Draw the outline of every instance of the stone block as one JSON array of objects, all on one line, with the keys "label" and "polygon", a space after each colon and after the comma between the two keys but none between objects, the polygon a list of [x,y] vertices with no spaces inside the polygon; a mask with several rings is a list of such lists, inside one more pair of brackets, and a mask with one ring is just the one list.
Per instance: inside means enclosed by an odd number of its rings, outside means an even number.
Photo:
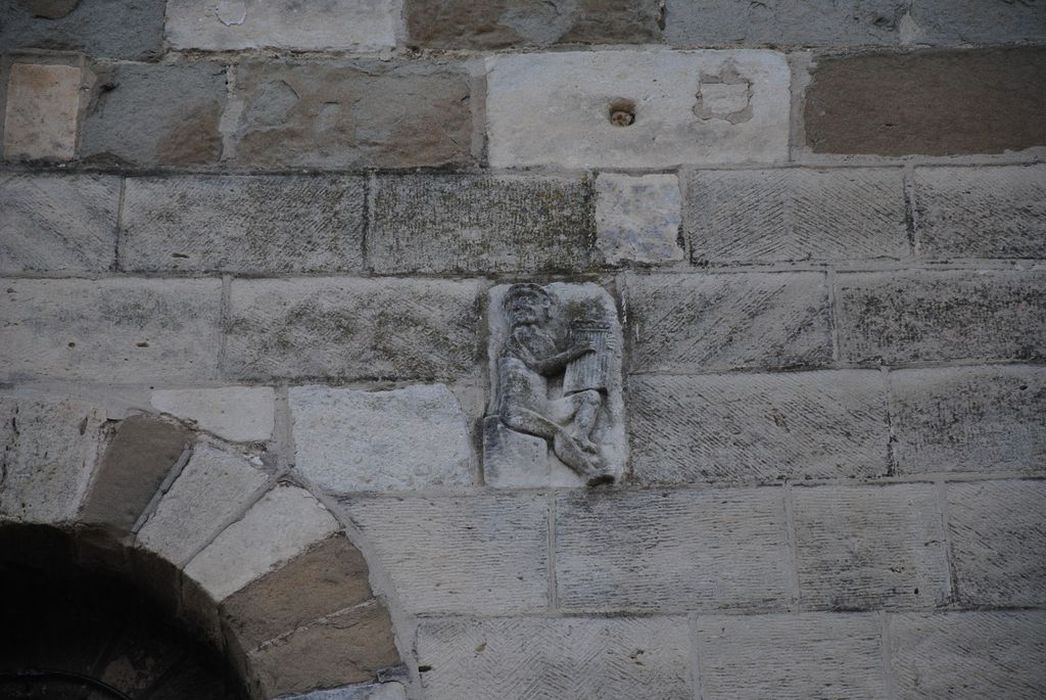
[{"label": "stone block", "polygon": [[914,175],[916,243],[920,256],[934,258],[1046,258],[1046,165],[978,168],[961,167],[917,168]]},{"label": "stone block", "polygon": [[594,249],[595,224],[590,183],[587,179],[558,177],[409,174],[377,177],[372,223],[367,236],[368,262],[376,272],[390,274],[409,272],[441,273],[576,270],[598,265],[599,259]]},{"label": "stone block", "polygon": [[785,610],[793,598],[793,564],[785,515],[784,489],[778,488],[670,492],[630,491],[599,493],[575,492],[558,496],[556,506],[555,535],[556,579],[560,607],[587,610],[703,611],[726,610],[745,613]]},{"label": "stone block", "polygon": [[684,252],[680,246],[681,216],[681,195],[677,176],[672,174],[657,174],[637,176],[613,173],[600,173],[596,181],[596,208],[597,246],[607,262],[614,264],[629,262],[655,264],[683,260]]},{"label": "stone block", "polygon": [[689,672],[690,643],[685,617],[549,618],[527,617],[482,619],[452,618],[424,620],[418,629],[416,646],[420,665],[431,668],[421,674],[423,689],[431,700],[458,700],[462,698],[497,698],[501,700],[520,700],[524,698],[638,698],[664,700],[694,697]]},{"label": "stone block", "polygon": [[548,603],[548,501],[542,494],[479,492],[469,496],[413,497],[347,496],[339,498],[341,513],[358,524],[375,549],[381,567],[395,583],[400,605],[407,614],[439,613],[486,614],[508,614],[545,609]]},{"label": "stone block", "polygon": [[1046,110],[1046,49],[1039,47],[1013,47],[959,51],[868,54],[819,59],[806,92],[803,116],[807,145],[816,153],[845,153],[896,156],[909,154],[952,155],[971,153],[999,153],[1046,145],[1046,122],[1041,117]]},{"label": "stone block", "polygon": [[362,245],[366,206],[366,183],[363,177],[283,176],[274,177],[196,176],[165,178],[128,178],[122,216],[120,263],[123,270],[138,271],[277,273],[357,271],[363,268]]},{"label": "stone block", "polygon": [[1046,665],[1041,663],[1046,650],[1046,614],[1041,611],[972,611],[940,614],[909,614],[888,616],[889,655],[888,668],[894,678],[898,698],[1011,698],[1015,700],[1034,700],[1046,694]]},{"label": "stone block", "polygon": [[1046,482],[1013,480],[948,484],[947,488],[949,533],[959,598],[964,605],[994,607],[1042,607],[1046,600],[1046,559],[1042,556],[1046,543]]},{"label": "stone block", "polygon": [[389,391],[369,391],[312,386],[290,388],[289,398],[297,469],[322,490],[333,492],[407,490],[438,486],[471,485],[472,450],[466,418],[456,398],[444,384],[410,386]]},{"label": "stone block", "polygon": [[888,697],[882,670],[880,620],[876,614],[820,614],[733,616],[698,616],[693,623],[701,698],[708,700],[736,700],[742,698],[830,698],[841,700],[860,700]]},{"label": "stone block", "polygon": [[423,379],[444,379],[470,372],[476,359],[477,301],[479,285],[471,281],[400,279],[330,279],[314,278],[289,280],[234,280],[231,290],[225,370],[235,377],[311,377]]},{"label": "stone block", "polygon": [[879,372],[822,372],[693,376],[636,375],[630,379],[629,390],[632,420],[630,435],[634,479],[645,484],[668,483],[727,482],[751,483],[780,480],[874,477],[887,474],[889,435],[884,382]]},{"label": "stone block", "polygon": [[160,500],[155,510],[138,534],[139,544],[177,565],[183,565],[243,510],[268,480],[268,475],[241,456],[230,454],[205,445],[199,445],[184,468]]},{"label": "stone block", "polygon": [[790,169],[697,171],[688,180],[684,224],[694,263],[715,265],[807,261],[828,262],[854,259],[907,257],[909,253],[902,170],[877,168],[816,170]]},{"label": "stone block", "polygon": [[287,700],[408,700],[404,685],[395,681],[374,683],[355,684],[338,688],[315,690],[299,695],[287,696]]},{"label": "stone block", "polygon": [[841,359],[851,363],[878,363],[931,362],[960,359],[1032,359],[1046,356],[1046,324],[1036,320],[1046,317],[1046,274],[1033,271],[984,272],[956,271],[840,274],[836,279],[839,316],[837,320]]},{"label": "stone block", "polygon": [[29,48],[83,52],[89,55],[118,59],[144,59],[157,58],[162,50],[165,3],[136,0],[80,0],[70,12],[64,13],[64,8],[50,12],[33,2],[5,2],[0,8],[0,44],[6,51]]},{"label": "stone block", "polygon": [[469,76],[463,65],[450,62],[427,64],[411,61],[360,60],[352,62],[310,62],[247,61],[236,66],[234,99],[240,116],[233,124],[231,160],[244,166],[270,168],[295,167],[336,168],[446,166],[471,164],[472,124],[471,120]]},{"label": "stone block", "polygon": [[945,604],[949,597],[949,578],[941,516],[934,487],[930,484],[802,487],[793,490],[800,601],[802,610],[852,610],[926,608]]},{"label": "stone block", "polygon": [[200,62],[177,64],[147,64],[125,63],[95,66],[97,92],[85,117],[81,136],[80,157],[91,161],[136,166],[175,165],[199,165],[217,162],[222,151],[222,138],[219,127],[226,96],[226,67],[215,63]]},{"label": "stone block", "polygon": [[0,184],[0,273],[45,272],[80,273],[109,271],[115,261],[117,211],[120,189],[120,178],[91,175],[54,176],[11,173]]},{"label": "stone block", "polygon": [[824,366],[832,361],[831,314],[826,276],[819,273],[753,273],[745,274],[635,275],[627,279],[627,303],[633,341],[632,372],[687,373],[747,368],[783,368]]},{"label": "stone block", "polygon": [[0,348],[0,364],[8,378],[44,375],[53,378],[80,378],[92,380],[125,382],[211,378],[216,370],[220,333],[221,280],[67,279],[10,279],[3,282],[4,293],[0,300],[0,315],[5,321]]},{"label": "stone block", "polygon": [[964,368],[904,370],[890,373],[892,423],[895,439],[893,450],[898,469],[901,473],[981,472],[1046,469],[1046,368],[1022,366],[993,366]]},{"label": "stone block", "polygon": [[913,26],[913,40],[921,44],[945,45],[950,44],[1003,44],[1043,42],[1046,38],[1046,6],[1032,2],[1004,2],[986,3],[979,0],[915,0],[911,5],[910,13]]},{"label": "stone block", "polygon": [[572,487],[580,486],[585,483],[579,476],[551,455],[548,442],[543,438],[515,431],[506,427],[498,416],[490,416],[484,419],[483,448],[484,485],[499,488]]},{"label": "stone block", "polygon": [[9,160],[51,160],[66,161],[75,158],[82,72],[79,66],[48,64],[14,63],[11,67],[7,88],[4,130],[4,159]]},{"label": "stone block", "polygon": [[166,39],[175,49],[234,50],[267,48],[306,51],[341,50],[362,53],[395,47],[395,26],[398,9],[391,0],[336,0],[320,3],[303,3],[286,0],[271,2],[251,2],[247,0],[222,0],[217,3],[205,0],[169,0],[166,12]]},{"label": "stone block", "polygon": [[555,166],[570,168],[667,168],[683,164],[768,163],[786,160],[788,151],[789,71],[783,55],[768,51],[614,51],[558,52],[501,55],[488,58],[487,112],[490,162],[493,167]]},{"label": "stone block", "polygon": [[232,442],[263,442],[271,439],[275,422],[275,391],[269,387],[234,387],[156,390],[150,393],[150,403],[155,410],[172,415],[184,421],[195,423],[198,429],[206,431]]},{"label": "stone block", "polygon": [[312,545],[341,529],[336,521],[312,495],[303,489],[287,484],[279,484],[256,503],[241,518],[227,527],[208,545],[191,560],[185,568],[186,575],[197,582],[216,602],[220,602],[262,576],[305,551]]}]

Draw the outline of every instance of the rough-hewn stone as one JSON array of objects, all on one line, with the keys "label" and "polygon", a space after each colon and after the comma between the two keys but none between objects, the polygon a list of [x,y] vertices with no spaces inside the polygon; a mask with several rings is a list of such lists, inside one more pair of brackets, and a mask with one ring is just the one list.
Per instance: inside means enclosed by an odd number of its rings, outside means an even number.
[{"label": "rough-hewn stone", "polygon": [[359,525],[374,546],[380,564],[396,584],[400,604],[409,614],[448,612],[479,614],[508,614],[545,609],[547,604],[548,528],[549,505],[545,497],[531,493],[480,493],[457,497],[408,497],[353,496],[340,498],[342,512]]},{"label": "rough-hewn stone", "polygon": [[688,181],[684,226],[690,241],[692,261],[703,264],[766,263],[781,261],[830,261],[884,257],[901,258],[909,254],[905,217],[903,174],[900,169],[838,168],[829,170],[785,169],[693,172]]},{"label": "rough-hewn stone", "polygon": [[0,372],[11,378],[37,375],[121,382],[211,378],[216,370],[219,344],[220,280],[147,280],[137,279],[81,280],[21,280],[3,280],[4,294],[0,297],[0,314],[5,320],[0,348]]},{"label": "rough-hewn stone", "polygon": [[944,535],[934,487],[928,484],[847,487],[797,487],[793,492],[801,609],[852,610],[928,607],[944,604],[949,596],[948,567],[945,554]]},{"label": "rough-hewn stone", "polygon": [[727,610],[745,612],[785,609],[792,597],[792,562],[785,520],[784,489],[777,488],[671,492],[633,491],[601,494],[573,493],[558,496],[556,505],[555,538],[556,575],[559,605],[566,609],[694,611]]},{"label": "rough-hewn stone", "polygon": [[755,482],[779,479],[866,477],[886,475],[889,435],[883,379],[878,372],[822,372],[696,376],[633,376],[629,382],[631,451],[634,478],[642,483]]},{"label": "rough-hewn stone", "polygon": [[828,286],[824,275],[819,273],[766,273],[762,274],[656,275],[638,275],[627,278],[627,297],[633,343],[632,371],[690,372],[744,368],[777,368],[826,365],[832,358]]},{"label": "rough-hewn stone", "polygon": [[1046,315],[1046,274],[1040,271],[990,272],[947,271],[939,272],[913,272],[840,274],[836,279],[840,316],[837,320],[841,359],[853,363],[893,363],[963,359],[1031,359],[1046,356],[1046,325],[1041,321]]},{"label": "rough-hewn stone", "polygon": [[1040,2],[1017,1],[987,2],[980,0],[913,0],[910,11],[913,24],[913,40],[921,44],[1003,44],[1023,42],[1042,42],[1046,37],[1046,7]]},{"label": "rough-hewn stone", "polygon": [[11,174],[0,180],[0,273],[35,272],[55,272],[74,273],[107,271],[114,265],[117,214],[120,186],[119,178],[88,175],[57,176],[22,174]]},{"label": "rough-hewn stone", "polygon": [[41,3],[5,2],[0,9],[0,45],[7,50],[27,48],[80,51],[93,56],[124,59],[149,59],[157,56],[162,48],[162,31],[165,3],[139,0],[81,0],[71,12],[60,17],[44,18],[61,12],[45,12],[45,17],[34,16],[42,8],[30,6]]},{"label": "rough-hewn stone", "polygon": [[948,515],[953,563],[956,573],[959,598],[965,605],[1000,607],[1040,607],[1046,604],[1046,559],[1041,555],[1046,548],[1046,481],[987,481],[947,485]]},{"label": "rough-hewn stone", "polygon": [[638,176],[601,172],[596,181],[596,206],[597,246],[608,263],[634,262],[645,264],[654,264],[682,260],[685,252],[680,248],[681,196],[677,175],[657,174]]},{"label": "rough-hewn stone", "polygon": [[471,122],[469,76],[462,65],[453,63],[386,62],[376,60],[351,62],[295,63],[248,61],[237,66],[235,76],[235,102],[241,110],[234,131],[235,152],[229,155],[238,163],[258,167],[401,167],[463,165],[471,162]]},{"label": "rough-hewn stone", "polygon": [[359,271],[363,268],[362,244],[366,205],[366,184],[362,177],[326,177],[304,176],[269,177],[199,176],[166,178],[128,178],[121,219],[120,265],[127,271],[164,271],[268,273]]},{"label": "rough-hewn stone", "polygon": [[372,224],[367,236],[368,262],[377,273],[432,272],[484,272],[585,269],[599,260],[593,246],[595,227],[591,189],[586,179],[555,177],[440,175],[387,175],[377,178]]},{"label": "rough-hewn stone", "polygon": [[423,379],[446,378],[469,371],[476,359],[477,299],[479,288],[476,282],[460,281],[387,279],[302,279],[294,280],[236,280],[232,283],[229,316],[230,325],[225,370],[238,377],[322,377]]},{"label": "rough-hewn stone", "polygon": [[7,88],[5,118],[3,131],[4,143],[3,152],[5,160],[69,160],[75,157],[80,100],[81,68],[75,65],[15,63],[11,67]]},{"label": "rough-hewn stone", "polygon": [[916,209],[916,245],[921,256],[936,258],[1046,258],[1046,165],[979,168],[916,168],[914,176],[914,193]]},{"label": "rough-hewn stone", "polygon": [[1046,470],[1046,368],[1025,366],[995,366],[989,367],[907,370],[890,373],[891,413],[895,441],[893,449],[899,472],[908,473],[1026,470]]},{"label": "rough-hewn stone", "polygon": [[687,665],[691,649],[685,617],[551,618],[448,618],[423,621],[418,630],[417,648],[419,664],[427,669],[420,675],[428,698],[435,700],[459,700],[463,698],[497,698],[501,700],[520,700],[527,698],[637,698],[667,700],[694,696]]},{"label": "rough-hewn stone", "polygon": [[504,55],[488,58],[487,111],[490,161],[495,168],[552,165],[566,167],[663,168],[681,164],[710,164],[781,161],[787,157],[789,98],[789,72],[783,56],[770,51],[614,51],[558,52]]},{"label": "rough-hewn stone", "polygon": [[698,677],[702,698],[709,700],[735,700],[739,698],[831,698],[841,700],[861,700],[888,696],[882,672],[880,622],[875,614],[836,614],[821,614],[737,616],[698,616],[694,622]]},{"label": "rough-hewn stone", "polygon": [[233,442],[268,441],[271,437],[274,429],[275,413],[275,393],[271,387],[223,387],[217,388],[155,390],[150,393],[150,403],[155,410],[173,415],[183,420],[193,422],[201,429]]},{"label": "rough-hewn stone", "polygon": [[944,155],[971,153],[994,153],[1046,145],[1046,121],[1041,118],[1046,109],[1046,49],[1036,47],[954,51],[874,54],[820,59],[807,89],[803,117],[807,142],[814,152],[880,154],[889,156],[911,154]]},{"label": "rough-hewn stone", "polygon": [[337,688],[315,690],[299,695],[287,696],[287,700],[408,700],[404,685],[395,681],[374,683],[354,684]]}]

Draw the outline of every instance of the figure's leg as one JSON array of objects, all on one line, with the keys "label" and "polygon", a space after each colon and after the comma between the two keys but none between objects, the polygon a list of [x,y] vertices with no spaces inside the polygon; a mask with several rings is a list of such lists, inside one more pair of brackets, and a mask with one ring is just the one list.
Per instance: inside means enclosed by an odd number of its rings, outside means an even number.
[{"label": "figure's leg", "polygon": [[501,420],[509,429],[545,438],[551,441],[554,452],[561,461],[580,475],[588,479],[597,477],[599,473],[596,465],[574,438],[552,421],[529,409],[515,407],[502,413]]},{"label": "figure's leg", "polygon": [[570,431],[574,438],[586,451],[595,452],[597,448],[590,438],[598,418],[600,408],[602,404],[602,396],[597,390],[587,390],[569,395],[551,402],[551,418],[560,424],[570,426]]},{"label": "figure's leg", "polygon": [[536,412],[520,407],[512,407],[501,412],[501,420],[510,429],[552,440],[561,429],[558,425]]}]

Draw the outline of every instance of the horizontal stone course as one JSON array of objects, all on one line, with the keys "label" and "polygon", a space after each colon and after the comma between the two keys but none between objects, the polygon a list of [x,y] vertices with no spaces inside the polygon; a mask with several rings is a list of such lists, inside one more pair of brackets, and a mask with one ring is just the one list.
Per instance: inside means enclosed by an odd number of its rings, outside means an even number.
[{"label": "horizontal stone course", "polygon": [[1046,37],[1046,6],[1036,2],[998,2],[990,3],[979,0],[914,0],[911,4],[910,17],[913,27],[913,42],[939,45],[950,44],[1007,44],[1025,42],[1042,42]]},{"label": "horizontal stone course", "polygon": [[[53,11],[38,12],[46,2],[5,2],[0,8],[0,44],[5,51],[28,48],[55,50],[80,51],[92,56],[125,59],[148,59],[157,57],[162,50],[165,3],[137,0],[81,0],[80,2],[52,3]],[[67,13],[61,5],[72,8]]]}]

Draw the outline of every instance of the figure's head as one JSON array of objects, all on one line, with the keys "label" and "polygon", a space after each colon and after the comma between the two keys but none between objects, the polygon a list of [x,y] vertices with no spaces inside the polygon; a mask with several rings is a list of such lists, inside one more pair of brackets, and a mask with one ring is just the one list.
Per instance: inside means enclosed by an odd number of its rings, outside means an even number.
[{"label": "figure's head", "polygon": [[549,317],[552,304],[552,297],[547,291],[538,285],[531,283],[518,283],[509,287],[502,301],[503,307],[507,314],[512,327],[523,325],[539,325],[545,322]]}]

